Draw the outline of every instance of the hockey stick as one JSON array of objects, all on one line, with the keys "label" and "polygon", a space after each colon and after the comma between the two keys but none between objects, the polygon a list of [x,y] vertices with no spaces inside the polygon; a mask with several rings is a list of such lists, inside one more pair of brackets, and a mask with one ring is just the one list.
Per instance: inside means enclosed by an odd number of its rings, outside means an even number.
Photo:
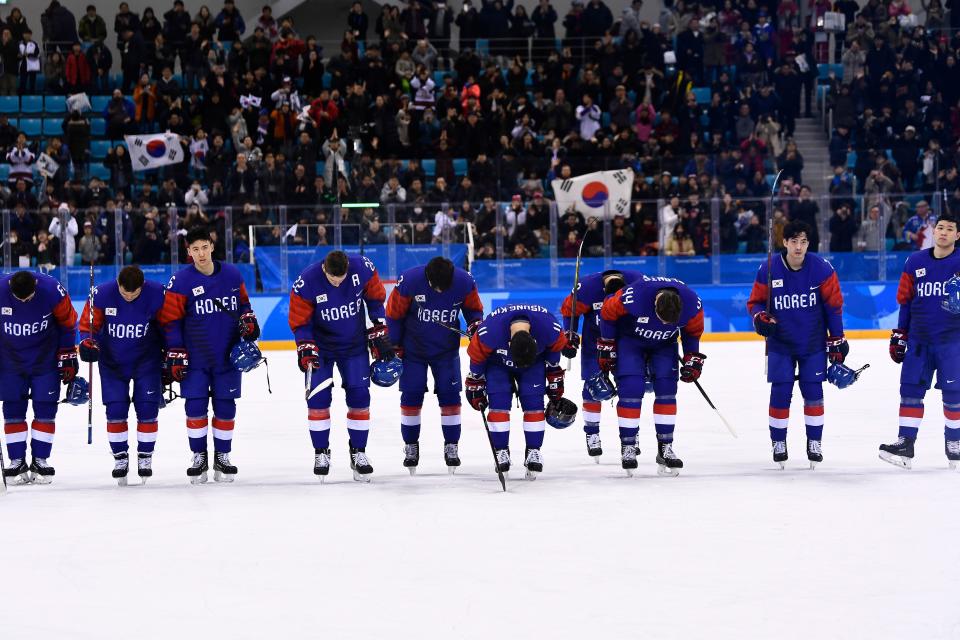
[{"label": "hockey stick", "polygon": [[313,366],[309,364],[306,373],[306,378],[304,396],[306,400],[309,400],[311,396],[310,395],[312,384],[312,378]]},{"label": "hockey stick", "polygon": [[[93,362],[88,362],[88,383],[89,387],[88,408],[88,445],[92,444],[92,433],[93,429],[92,425],[93,411]],[[89,273],[89,291],[88,296],[89,318],[90,327],[89,334],[89,338],[93,340],[94,310],[94,293],[95,289],[94,276],[94,266],[93,261],[91,261]]]},{"label": "hockey stick", "polygon": [[0,441],[0,476],[2,476],[2,481],[3,481],[1,493],[5,494],[7,490],[7,484],[6,477],[3,471],[5,468],[5,463],[3,451],[3,443],[4,442]]},{"label": "hockey stick", "polygon": [[[576,333],[578,327],[577,306],[577,292],[579,285],[579,274],[582,256],[582,252],[589,229],[585,231],[579,247],[575,265],[575,275],[573,288],[571,292],[572,301],[570,329],[568,331],[568,339],[572,333]],[[572,358],[568,358],[566,370],[569,371],[572,369]]]},{"label": "hockey stick", "polygon": [[315,396],[321,391],[328,388],[332,386],[335,380],[331,377],[326,379],[322,381],[315,387],[310,391],[306,398],[308,400],[312,399]]},{"label": "hockey stick", "polygon": [[488,439],[492,454],[494,458],[495,466],[495,470],[504,492],[506,492],[506,483],[504,475],[500,468],[499,464],[497,460],[496,451],[492,439],[492,435],[490,431],[486,415],[486,409],[480,411],[482,419]]},{"label": "hockey stick", "polygon": [[[738,438],[738,434],[729,422],[725,418],[712,401],[701,385],[698,380],[693,380],[696,387],[707,403],[716,413],[726,428],[734,438]],[[678,356],[678,359],[682,365],[683,361],[682,358]]]},{"label": "hockey stick", "polygon": [[[765,311],[772,316],[771,310],[772,302],[772,281],[771,272],[772,268],[773,236],[774,200],[777,188],[779,184],[782,173],[782,168],[777,174],[771,187],[770,210],[768,213],[767,228],[768,243],[767,260],[767,294],[766,307]],[[768,372],[769,358],[769,349],[768,338],[765,338],[765,351],[764,374],[766,376]]]}]

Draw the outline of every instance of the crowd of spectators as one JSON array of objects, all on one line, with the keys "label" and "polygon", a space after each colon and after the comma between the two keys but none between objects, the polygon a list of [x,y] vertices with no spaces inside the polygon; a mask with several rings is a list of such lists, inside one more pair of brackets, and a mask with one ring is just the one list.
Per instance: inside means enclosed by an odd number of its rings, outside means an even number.
[{"label": "crowd of spectators", "polygon": [[[855,193],[944,187],[960,196],[953,152],[959,121],[953,40],[936,27],[938,0],[931,0],[926,27],[914,27],[901,0],[815,2],[804,21],[794,0],[663,1],[657,21],[641,20],[642,0],[575,0],[565,16],[543,0],[530,10],[515,0],[468,0],[457,6],[430,0],[385,4],[377,17],[368,16],[359,2],[352,4],[340,45],[327,47],[266,7],[253,25],[247,25],[231,0],[215,11],[177,1],[159,16],[150,8],[138,16],[123,2],[112,16],[113,32],[93,4],[79,20],[56,0],[45,10],[38,40],[16,7],[0,22],[0,95],[44,92],[70,96],[62,136],[27,137],[0,114],[0,151],[9,162],[9,181],[1,196],[16,218],[17,255],[50,265],[57,239],[48,237],[62,207],[78,222],[62,227],[71,251],[86,261],[112,262],[116,253],[113,211],[122,211],[124,233],[119,250],[143,264],[169,256],[171,206],[181,228],[200,222],[217,225],[223,252],[223,209],[232,207],[235,255],[244,257],[251,243],[332,243],[332,215],[340,211],[344,244],[385,242],[424,243],[466,239],[470,224],[478,258],[493,257],[499,236],[511,257],[538,256],[553,242],[562,256],[575,253],[586,230],[599,222],[562,210],[555,238],[550,231],[551,181],[601,169],[633,168],[636,176],[631,210],[610,223],[614,254],[710,255],[714,248],[710,202],[720,202],[720,252],[765,251],[767,214],[821,224],[818,200],[804,181],[804,157],[792,138],[797,118],[811,116],[819,63],[842,58],[843,80],[831,78],[829,88],[836,129],[830,143],[831,162],[837,158],[829,222],[830,250],[866,249],[877,242],[860,238],[870,214],[857,208]],[[147,172],[134,172],[122,136],[164,131],[177,133],[188,161]],[[849,28],[832,53],[818,24],[828,10],[845,14]],[[109,147],[100,176],[91,170],[92,121],[102,118]],[[783,171],[779,211],[768,212],[771,175]],[[109,96],[95,113],[73,97],[80,93]],[[387,224],[384,206],[336,209],[335,203],[391,204],[396,224]],[[591,233],[584,253],[603,254],[603,233]],[[293,235],[278,227],[278,206],[286,205]],[[37,163],[43,155],[57,163],[37,180]],[[847,150],[858,150],[852,172],[847,170]],[[248,225],[257,225],[257,238],[246,238]]]}]

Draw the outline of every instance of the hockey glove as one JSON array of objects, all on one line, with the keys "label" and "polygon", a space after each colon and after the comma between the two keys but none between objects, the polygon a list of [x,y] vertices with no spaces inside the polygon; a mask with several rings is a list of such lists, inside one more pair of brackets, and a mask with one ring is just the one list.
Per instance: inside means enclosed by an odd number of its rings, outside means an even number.
[{"label": "hockey glove", "polygon": [[166,352],[164,366],[165,372],[163,377],[173,382],[182,382],[185,377],[189,367],[188,354],[185,349],[171,349]]},{"label": "hockey glove", "polygon": [[696,352],[693,352],[683,355],[683,363],[680,370],[680,378],[683,382],[690,383],[698,380],[702,372],[703,365],[706,358],[704,354]]},{"label": "hockey glove", "polygon": [[606,373],[612,373],[616,368],[617,351],[616,348],[616,341],[612,339],[600,338],[597,341],[598,363],[600,370]]},{"label": "hockey glove", "polygon": [[305,373],[310,368],[316,369],[320,367],[319,355],[317,345],[313,342],[297,342],[297,348],[298,364],[301,371]]},{"label": "hockey glove", "polygon": [[74,380],[78,373],[79,369],[79,364],[77,356],[77,352],[75,348],[71,347],[70,348],[60,349],[57,356],[57,367],[60,380],[65,384],[68,384]]},{"label": "hockey glove", "polygon": [[260,336],[261,331],[256,316],[252,311],[248,311],[240,316],[239,321],[239,329],[241,338],[247,341],[256,341]]},{"label": "hockey glove", "polygon": [[467,375],[464,385],[466,398],[471,407],[478,411],[484,411],[488,406],[487,389],[485,376],[471,373]]},{"label": "hockey glove", "polygon": [[468,338],[472,338],[478,330],[481,324],[482,320],[476,320],[468,325],[466,333]]},{"label": "hockey glove", "polygon": [[566,332],[567,343],[561,351],[562,355],[567,358],[572,359],[576,357],[581,344],[581,339],[580,335],[572,331]]},{"label": "hockey glove", "polygon": [[828,338],[826,342],[827,348],[827,353],[830,363],[843,363],[849,351],[849,345],[844,336],[841,335]]},{"label": "hockey glove", "polygon": [[904,360],[907,349],[907,343],[908,335],[906,331],[899,329],[894,329],[891,335],[889,349],[889,353],[892,360],[897,364],[901,364]]},{"label": "hockey glove", "polygon": [[81,361],[90,363],[99,361],[100,348],[97,342],[94,338],[86,338],[79,343],[79,356]]},{"label": "hockey glove", "polygon": [[757,313],[753,317],[753,322],[756,333],[764,337],[771,337],[776,335],[778,327],[775,318],[766,312],[762,311]]},{"label": "hockey glove", "polygon": [[389,340],[387,326],[381,323],[376,323],[367,330],[367,337],[370,353],[374,360],[381,361],[388,361],[393,359],[395,355],[395,351]]},{"label": "hockey glove", "polygon": [[546,367],[546,395],[552,401],[557,400],[563,396],[564,390],[564,371],[561,366],[548,364]]}]

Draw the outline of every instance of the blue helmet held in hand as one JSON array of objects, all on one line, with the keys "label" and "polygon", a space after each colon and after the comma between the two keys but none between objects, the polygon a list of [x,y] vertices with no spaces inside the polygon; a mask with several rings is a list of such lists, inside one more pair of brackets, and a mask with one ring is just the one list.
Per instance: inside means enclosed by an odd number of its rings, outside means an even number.
[{"label": "blue helmet held in hand", "polygon": [[371,381],[378,386],[385,387],[389,387],[396,383],[403,371],[403,362],[399,357],[395,357],[389,360],[379,360],[370,365],[370,377]]},{"label": "blue helmet held in hand", "polygon": [[960,314],[960,275],[954,275],[951,279],[946,282],[943,287],[944,297],[940,304],[942,308],[952,314]]},{"label": "blue helmet held in hand", "polygon": [[237,370],[245,373],[251,371],[261,364],[264,359],[260,350],[255,342],[241,340],[232,347],[230,354],[230,362]]},{"label": "blue helmet held in hand", "polygon": [[89,401],[90,395],[90,390],[88,381],[84,377],[77,376],[67,386],[64,402],[76,406],[80,406],[85,404]]},{"label": "blue helmet held in hand", "polygon": [[586,379],[584,383],[588,393],[595,401],[602,402],[616,397],[617,393],[616,389],[608,377],[601,372],[599,372]]},{"label": "blue helmet held in hand", "polygon": [[576,417],[578,409],[576,405],[571,401],[562,397],[557,400],[551,400],[548,404],[545,411],[545,421],[552,427],[558,429],[564,429],[572,425]]}]

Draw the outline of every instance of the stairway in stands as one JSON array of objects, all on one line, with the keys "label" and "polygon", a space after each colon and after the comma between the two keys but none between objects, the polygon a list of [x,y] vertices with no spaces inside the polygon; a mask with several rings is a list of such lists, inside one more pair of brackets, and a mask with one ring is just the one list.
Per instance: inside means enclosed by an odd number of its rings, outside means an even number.
[{"label": "stairway in stands", "polygon": [[794,139],[804,160],[803,179],[804,183],[810,186],[815,197],[829,194],[828,188],[834,171],[829,162],[829,153],[828,149],[829,139],[822,126],[821,121],[817,118],[797,118]]}]

